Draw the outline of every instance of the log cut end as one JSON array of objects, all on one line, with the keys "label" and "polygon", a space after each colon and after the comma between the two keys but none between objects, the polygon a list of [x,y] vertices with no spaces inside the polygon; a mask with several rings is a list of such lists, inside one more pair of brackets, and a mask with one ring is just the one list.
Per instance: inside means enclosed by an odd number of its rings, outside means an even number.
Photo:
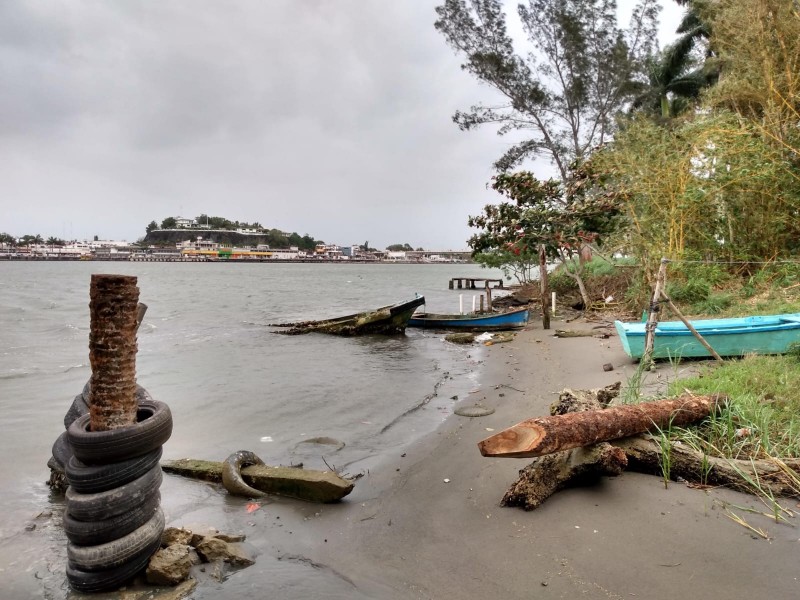
[{"label": "log cut end", "polygon": [[545,434],[544,430],[538,426],[536,419],[529,419],[478,442],[478,446],[482,456],[489,457],[499,456],[506,457],[529,457],[532,449],[537,447]]}]

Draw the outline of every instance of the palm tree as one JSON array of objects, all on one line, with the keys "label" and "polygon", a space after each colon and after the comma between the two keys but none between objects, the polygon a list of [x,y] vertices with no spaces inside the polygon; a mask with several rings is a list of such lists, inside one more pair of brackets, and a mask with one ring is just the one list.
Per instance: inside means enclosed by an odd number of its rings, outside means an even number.
[{"label": "palm tree", "polygon": [[703,90],[715,84],[719,75],[719,69],[713,53],[707,43],[710,36],[710,27],[700,16],[700,3],[692,0],[675,0],[680,4],[689,6],[677,30],[681,36],[672,44],[666,47],[649,65],[649,82],[631,104],[633,110],[639,109],[663,119],[674,117],[691,108]]}]

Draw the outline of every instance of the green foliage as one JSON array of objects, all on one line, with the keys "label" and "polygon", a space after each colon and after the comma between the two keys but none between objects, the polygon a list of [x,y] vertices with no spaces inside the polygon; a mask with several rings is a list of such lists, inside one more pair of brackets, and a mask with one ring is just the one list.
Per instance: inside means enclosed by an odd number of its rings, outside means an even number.
[{"label": "green foliage", "polygon": [[615,116],[635,94],[637,82],[644,77],[645,65],[655,47],[658,4],[646,0],[636,7],[628,31],[617,27],[616,4],[609,0],[532,0],[517,7],[519,22],[532,51],[516,52],[508,30],[502,0],[446,0],[436,10],[438,18],[434,26],[464,60],[462,68],[503,96],[505,101],[488,106],[474,106],[467,112],[456,112],[454,119],[461,129],[467,130],[486,124],[499,125],[499,135],[521,130],[532,137],[512,146],[495,164],[498,171],[510,170],[527,158],[546,157],[556,165],[563,181],[567,179],[570,163],[585,156],[587,149],[604,142],[612,134]]},{"label": "green foliage", "polygon": [[501,270],[508,281],[513,277],[518,283],[523,284],[528,283],[534,280],[534,271],[538,276],[539,259],[537,253],[525,252],[521,252],[518,254],[505,250],[496,249],[483,252],[478,252],[473,254],[473,260],[485,268],[496,268]]},{"label": "green foliage", "polygon": [[734,299],[733,295],[728,293],[711,293],[706,299],[698,300],[692,304],[692,312],[695,314],[714,315],[718,315],[730,308],[733,303]]},{"label": "green foliage", "polygon": [[696,279],[692,279],[683,283],[675,282],[671,282],[666,285],[666,293],[674,302],[687,303],[698,303],[707,300],[711,293],[711,287],[708,282]]},{"label": "green foliage", "polygon": [[403,251],[413,251],[413,247],[407,243],[402,244],[393,244],[386,247],[386,250],[398,252]]},{"label": "green foliage", "polygon": [[800,371],[797,367],[797,357],[788,356],[754,356],[735,361],[727,361],[720,366],[706,369],[698,376],[672,382],[670,393],[681,393],[685,388],[696,394],[726,393],[730,401],[718,416],[708,419],[690,435],[674,431],[683,441],[690,440],[692,446],[712,456],[735,458],[764,458],[769,456],[783,458],[800,458]]},{"label": "green foliage", "polygon": [[158,225],[156,221],[154,220],[147,225],[146,230],[147,235],[153,231],[158,229]]},{"label": "green foliage", "polygon": [[160,229],[173,229],[177,227],[177,220],[173,217],[167,217],[161,222]]}]

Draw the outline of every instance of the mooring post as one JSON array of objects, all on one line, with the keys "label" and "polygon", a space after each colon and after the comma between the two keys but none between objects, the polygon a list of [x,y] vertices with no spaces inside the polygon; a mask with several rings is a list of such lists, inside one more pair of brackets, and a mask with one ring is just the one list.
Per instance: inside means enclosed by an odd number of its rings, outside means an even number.
[{"label": "mooring post", "polygon": [[549,286],[546,260],[547,258],[545,244],[540,244],[539,249],[539,270],[540,292],[542,307],[542,317],[543,329],[550,330],[549,295]]},{"label": "mooring post", "polygon": [[662,257],[659,268],[645,328],[645,347],[641,363],[646,368],[650,370],[655,370],[655,365],[652,357],[654,345],[655,330],[658,323],[658,313],[660,309],[659,303],[661,299],[661,295],[665,285],[667,265],[669,262],[668,258]]},{"label": "mooring post", "polygon": [[139,291],[136,277],[120,275],[96,275],[91,275],[90,296],[90,330],[89,343],[92,374],[88,401],[91,431],[102,431],[114,429],[136,423],[137,415],[135,364],[137,348],[136,333],[138,326],[138,305]]},{"label": "mooring post", "polygon": [[480,312],[483,313],[484,311],[484,299],[485,301],[484,295],[480,295]]},{"label": "mooring post", "polygon": [[451,280],[449,282],[449,289],[452,290],[454,289],[454,281],[451,277]]}]

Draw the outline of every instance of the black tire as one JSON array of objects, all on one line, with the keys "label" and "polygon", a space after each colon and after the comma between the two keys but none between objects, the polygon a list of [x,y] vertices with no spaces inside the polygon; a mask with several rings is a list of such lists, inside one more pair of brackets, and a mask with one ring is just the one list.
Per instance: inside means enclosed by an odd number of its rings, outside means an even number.
[{"label": "black tire", "polygon": [[[81,393],[76,396],[73,401],[64,418],[64,425],[66,430],[79,417],[89,412],[88,404],[89,394],[91,387],[91,377],[84,387]],[[147,390],[137,384],[135,395],[138,404],[146,401],[152,401],[153,399]]]},{"label": "black tire", "polygon": [[160,547],[160,538],[152,546],[145,549],[141,554],[134,557],[129,561],[115,568],[91,572],[82,570],[68,562],[66,570],[67,578],[71,587],[77,591],[91,593],[116,590],[143,570],[148,564],[151,557]]},{"label": "black tire", "polygon": [[159,461],[162,455],[162,446],[144,455],[119,462],[102,465],[84,465],[74,455],[66,465],[65,472],[69,485],[78,493],[97,493],[121,486],[140,477],[155,466]]},{"label": "black tire", "polygon": [[55,461],[60,467],[63,472],[66,466],[70,461],[73,455],[73,451],[68,440],[67,432],[65,431],[57,437],[52,447],[52,454]]},{"label": "black tire", "polygon": [[88,413],[88,405],[82,392],[81,394],[76,395],[64,418],[64,425],[66,430],[78,417]]},{"label": "black tire", "polygon": [[121,514],[145,503],[158,492],[163,477],[160,465],[157,464],[149,471],[142,476],[122,486],[107,491],[89,494],[83,494],[68,488],[66,494],[66,511],[75,519],[88,522],[106,520]]},{"label": "black tire", "polygon": [[88,572],[99,571],[113,568],[125,564],[155,544],[160,542],[165,525],[165,518],[160,506],[146,523],[124,536],[102,544],[85,546],[68,543],[67,548],[68,561],[76,568]]},{"label": "black tire", "polygon": [[102,544],[123,537],[146,523],[152,517],[159,506],[161,498],[160,493],[156,492],[143,503],[120,515],[101,521],[81,521],[74,518],[65,510],[63,517],[63,526],[67,539],[74,544],[88,546]]},{"label": "black tire", "polygon": [[94,432],[89,431],[90,415],[86,414],[75,420],[67,430],[69,441],[75,456],[84,464],[108,464],[147,454],[165,443],[170,437],[172,430],[172,417],[169,407],[164,403],[153,400],[147,400],[139,403],[136,424],[111,430]]}]

